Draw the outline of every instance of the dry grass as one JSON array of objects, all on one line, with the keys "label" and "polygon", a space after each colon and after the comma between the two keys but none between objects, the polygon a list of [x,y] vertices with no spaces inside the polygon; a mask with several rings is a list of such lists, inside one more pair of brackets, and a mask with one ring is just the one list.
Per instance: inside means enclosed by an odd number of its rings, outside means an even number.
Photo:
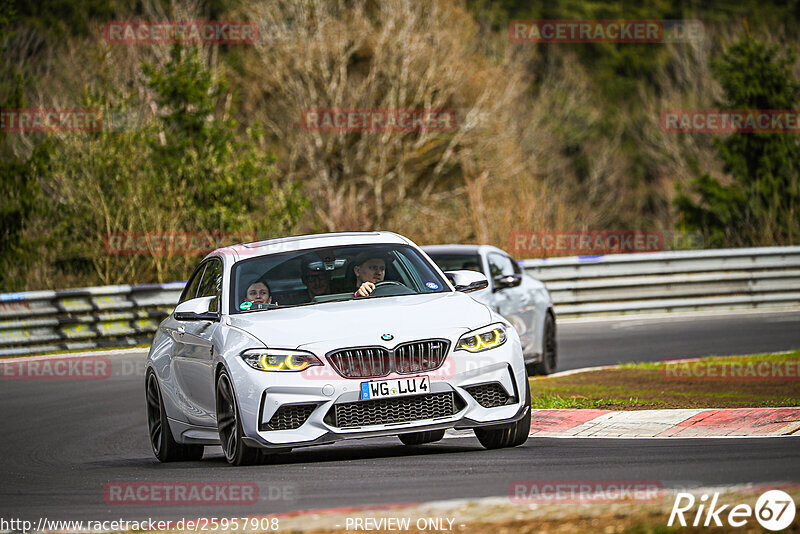
[{"label": "dry grass", "polygon": [[[536,47],[510,43],[506,35],[487,34],[457,0],[428,1],[260,0],[228,14],[231,19],[251,19],[259,23],[261,38],[256,46],[222,52],[212,45],[200,48],[209,70],[230,78],[232,90],[219,114],[225,117],[234,97],[239,102],[236,118],[244,129],[258,122],[269,131],[268,147],[276,152],[280,180],[301,184],[311,201],[306,216],[293,233],[377,229],[398,231],[423,245],[438,242],[491,243],[508,249],[511,232],[529,230],[672,229],[676,220],[670,204],[674,182],[684,183],[705,170],[724,178],[708,137],[661,133],[658,116],[666,108],[710,107],[721,94],[708,66],[716,50],[702,45],[669,45],[669,58],[654,84],[661,89],[632,96],[644,106],[642,113],[617,115],[597,89],[597,82],[567,48],[552,47],[546,67],[538,67]],[[169,45],[125,46],[103,43],[99,24],[90,36],[54,43],[41,50],[43,39],[32,29],[18,31],[6,42],[5,73],[22,64],[34,49],[36,61],[27,65],[26,96],[30,107],[74,107],[88,95],[127,108],[135,124],[149,124],[158,108],[141,68],[144,62],[158,67],[168,60]],[[199,258],[152,257],[147,265],[103,257],[102,237],[108,232],[142,229],[160,233],[182,229],[180,191],[162,192],[175,201],[169,209],[155,209],[143,190],[122,209],[105,207],[100,184],[110,171],[92,166],[92,145],[74,135],[55,134],[57,139],[87,156],[80,178],[42,177],[48,201],[81,207],[97,221],[80,256],[91,258],[91,272],[67,275],[54,265],[65,256],[61,249],[38,249],[34,265],[14,274],[29,289],[47,287],[56,278],[60,287],[121,281],[146,282],[162,278],[169,264],[184,262],[187,268]],[[301,128],[302,111],[312,108],[442,108],[455,110],[457,127],[449,132],[322,133]],[[138,18],[155,20],[204,18],[201,5],[187,0],[174,0],[167,5],[144,1]],[[28,155],[37,138],[20,134],[8,140],[11,153]],[[48,233],[53,221],[34,219],[24,233],[32,243]],[[730,42],[734,36],[729,30],[708,26],[710,41]],[[648,177],[636,182],[640,162],[648,161]],[[118,180],[128,180],[124,169],[117,169]],[[635,151],[629,146],[632,133],[637,138]]]},{"label": "dry grass", "polygon": [[[506,242],[510,224],[521,224],[514,214],[528,220],[549,200],[537,176],[536,162],[529,159],[520,144],[519,115],[526,116],[524,94],[527,84],[524,65],[507,45],[487,58],[482,52],[477,25],[456,2],[415,3],[392,1],[369,5],[357,3],[348,11],[341,2],[310,1],[301,4],[276,0],[255,5],[247,13],[264,27],[281,28],[256,49],[257,60],[245,74],[251,83],[245,101],[251,102],[253,115],[269,126],[280,146],[279,165],[285,175],[304,184],[312,199],[314,219],[308,222],[307,229],[338,230],[390,229],[402,232],[421,242],[446,241]],[[327,133],[304,130],[300,125],[301,111],[313,108],[440,108],[456,110],[456,129],[448,132],[395,132]],[[284,27],[283,20],[293,20],[291,28]]]}]

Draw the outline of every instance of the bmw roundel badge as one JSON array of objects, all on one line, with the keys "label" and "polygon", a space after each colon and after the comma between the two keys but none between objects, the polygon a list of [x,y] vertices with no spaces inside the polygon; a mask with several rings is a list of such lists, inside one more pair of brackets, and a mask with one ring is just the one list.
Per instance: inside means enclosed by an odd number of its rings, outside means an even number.
[{"label": "bmw roundel badge", "polygon": [[390,334],[386,333],[388,334],[383,334],[381,337],[382,340],[386,341],[390,341],[392,340],[394,336]]}]

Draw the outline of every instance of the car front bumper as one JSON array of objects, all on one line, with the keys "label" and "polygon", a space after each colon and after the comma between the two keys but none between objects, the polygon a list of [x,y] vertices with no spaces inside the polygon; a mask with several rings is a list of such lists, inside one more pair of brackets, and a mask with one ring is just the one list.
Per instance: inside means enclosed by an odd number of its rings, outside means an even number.
[{"label": "car front bumper", "polygon": [[[267,373],[252,369],[239,359],[231,363],[238,367],[234,373],[245,443],[251,446],[280,449],[326,444],[348,439],[395,435],[411,432],[446,429],[466,429],[512,423],[525,416],[530,407],[525,401],[527,377],[518,340],[514,337],[502,346],[475,355],[459,351],[449,354],[444,366],[438,370],[410,375],[393,375],[378,379],[345,379],[333,373]],[[424,375],[430,378],[430,391],[422,395],[412,395],[373,400],[360,400],[360,382]],[[286,429],[274,430],[275,425]]]}]

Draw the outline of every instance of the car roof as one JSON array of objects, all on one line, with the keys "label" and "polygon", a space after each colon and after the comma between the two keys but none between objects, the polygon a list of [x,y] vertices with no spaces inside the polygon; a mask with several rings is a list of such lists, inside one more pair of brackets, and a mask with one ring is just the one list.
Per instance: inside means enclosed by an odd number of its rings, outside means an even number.
[{"label": "car roof", "polygon": [[491,251],[509,255],[508,253],[496,247],[489,245],[463,244],[441,244],[439,245],[429,245],[421,247],[427,254],[440,254],[471,255],[485,253]]},{"label": "car roof", "polygon": [[218,249],[208,255],[230,255],[236,257],[251,257],[274,253],[304,250],[332,246],[379,244],[412,244],[409,240],[393,232],[378,231],[380,232],[346,232],[314,234],[286,237],[234,245]]}]

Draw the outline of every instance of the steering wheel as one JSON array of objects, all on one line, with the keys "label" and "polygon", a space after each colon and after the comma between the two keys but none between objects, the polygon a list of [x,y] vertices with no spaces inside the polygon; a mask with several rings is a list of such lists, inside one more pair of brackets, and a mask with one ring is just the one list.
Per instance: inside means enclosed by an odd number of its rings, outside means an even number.
[{"label": "steering wheel", "polygon": [[387,296],[396,295],[413,294],[412,290],[403,284],[395,281],[385,280],[376,284],[375,283],[375,288],[369,296]]}]

